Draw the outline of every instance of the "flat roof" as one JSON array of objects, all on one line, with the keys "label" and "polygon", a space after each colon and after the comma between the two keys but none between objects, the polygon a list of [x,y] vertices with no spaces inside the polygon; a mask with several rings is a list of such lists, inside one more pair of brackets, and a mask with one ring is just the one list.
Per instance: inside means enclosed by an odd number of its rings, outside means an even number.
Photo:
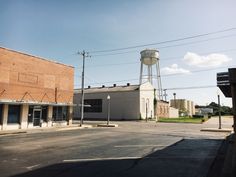
[{"label": "flat roof", "polygon": [[0,49],[6,50],[12,52],[18,53],[24,55],[36,58],[36,59],[40,59],[45,61],[52,62],[53,63],[62,65],[74,68],[74,66],[65,64],[63,63],[57,62],[59,61],[51,60],[47,59],[33,55],[24,53],[19,51],[17,51],[3,47],[0,46]]},{"label": "flat roof", "polygon": [[[113,92],[128,91],[132,91],[139,90],[140,86],[141,85],[124,85],[122,86],[116,86],[104,87],[106,86],[98,87],[93,87],[85,88],[84,91],[86,93],[96,93],[101,92],[99,93],[104,92]],[[81,89],[74,89],[74,93],[77,94],[77,93],[81,93]]]}]

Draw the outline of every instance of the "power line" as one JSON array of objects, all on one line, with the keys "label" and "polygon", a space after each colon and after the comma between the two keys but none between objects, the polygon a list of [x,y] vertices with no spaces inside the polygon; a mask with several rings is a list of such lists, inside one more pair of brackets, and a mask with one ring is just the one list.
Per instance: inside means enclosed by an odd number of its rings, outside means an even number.
[{"label": "power line", "polygon": [[[178,44],[165,46],[159,47],[158,48],[158,49],[162,49],[176,47],[188,45],[193,44],[205,42],[213,40],[224,39],[222,38],[227,38],[231,37],[236,36],[235,34],[231,34],[231,35],[222,36],[213,38],[209,38],[207,39],[201,40],[190,42]],[[122,52],[110,53],[106,54],[102,54],[92,55],[95,56],[99,57],[106,56],[119,55],[123,54],[132,53],[136,53],[140,51],[138,50],[132,50],[130,51]]]},{"label": "power line", "polygon": [[195,89],[210,88],[218,87],[215,85],[207,85],[205,86],[197,86],[183,87],[169,88],[164,89],[167,90],[181,90],[191,89]]},{"label": "power line", "polygon": [[206,33],[200,34],[186,37],[174,39],[173,40],[169,40],[153,43],[139,45],[126,47],[110,49],[102,50],[90,51],[90,53],[101,53],[110,52],[126,50],[131,49],[143,47],[151,46],[155,45],[164,44],[168,43],[181,41],[191,39],[202,37],[215,34],[231,31],[235,30],[236,28],[229,28],[227,29],[222,30]]},{"label": "power line", "polygon": [[[87,66],[87,68],[100,67],[113,66],[126,65],[137,64],[141,62],[139,61],[135,61],[137,62],[129,62],[117,63],[105,64],[95,65],[91,65]],[[226,49],[224,50],[217,50],[209,52],[199,53],[201,55],[206,55],[210,53],[221,52],[232,52],[236,51],[236,49]],[[183,58],[183,56],[180,56],[176,57],[167,57],[161,58],[161,61],[166,61],[178,59]],[[80,68],[79,66],[78,68]]]},{"label": "power line", "polygon": [[[194,70],[189,72],[191,73],[180,73],[168,74],[164,74],[160,76],[162,77],[169,77],[173,76],[186,75],[190,75],[192,73],[204,72],[214,70],[222,69],[230,67],[236,67],[236,65],[232,65],[228,66],[220,67],[208,69]],[[119,80],[111,81],[103,82],[97,83],[99,82],[93,83],[89,83],[90,85],[95,84],[101,84],[114,83],[123,82],[136,81],[140,79],[134,78],[130,78],[132,79]]]},{"label": "power line", "polygon": [[228,66],[220,67],[208,69],[194,70],[189,72],[191,73],[181,73],[167,74],[161,75],[162,77],[165,76],[163,77],[174,76],[181,75],[185,75],[189,74],[194,73],[202,72],[215,70],[222,69],[230,67],[236,67],[236,65],[232,65]]}]

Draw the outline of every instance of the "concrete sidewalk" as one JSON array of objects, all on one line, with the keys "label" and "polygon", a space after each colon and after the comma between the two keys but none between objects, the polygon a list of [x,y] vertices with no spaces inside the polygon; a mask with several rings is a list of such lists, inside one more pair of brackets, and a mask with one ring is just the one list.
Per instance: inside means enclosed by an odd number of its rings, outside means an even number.
[{"label": "concrete sidewalk", "polygon": [[222,116],[221,119],[221,129],[219,129],[219,117],[213,117],[211,118],[203,124],[201,131],[218,132],[232,132],[233,130],[233,126],[232,128],[233,122],[233,116]]},{"label": "concrete sidewalk", "polygon": [[235,134],[231,134],[224,140],[221,146],[218,151],[218,153],[208,172],[208,173],[207,177],[234,177],[236,176],[235,161],[234,157],[235,157],[236,150],[234,146],[235,146]]},{"label": "concrete sidewalk", "polygon": [[118,124],[109,124],[109,126],[105,125],[107,124],[103,124],[101,123],[106,121],[87,121],[83,123],[82,127],[80,127],[80,121],[74,121],[73,124],[69,125],[58,126],[50,127],[38,127],[26,129],[22,129],[8,130],[1,130],[0,132],[0,136],[9,135],[19,134],[24,133],[36,133],[43,132],[58,131],[62,131],[78,129],[90,128],[99,127],[118,127]]},{"label": "concrete sidewalk", "polygon": [[73,124],[68,126],[63,126],[47,127],[40,127],[25,129],[8,130],[4,130],[0,131],[0,136],[9,135],[19,134],[28,133],[38,133],[43,132],[58,131],[62,131],[78,129],[89,128],[95,127],[97,126],[93,124],[89,125],[91,124],[83,124],[82,128],[81,126],[80,128],[79,124]]}]

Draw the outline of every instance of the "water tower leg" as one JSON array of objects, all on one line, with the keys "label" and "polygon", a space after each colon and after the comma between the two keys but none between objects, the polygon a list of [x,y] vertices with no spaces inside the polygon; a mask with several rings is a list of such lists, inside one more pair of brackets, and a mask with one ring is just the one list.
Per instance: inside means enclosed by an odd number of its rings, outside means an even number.
[{"label": "water tower leg", "polygon": [[157,77],[158,91],[158,98],[159,100],[163,100],[162,87],[161,79],[160,75],[160,71],[159,62],[158,60],[156,64]]},{"label": "water tower leg", "polygon": [[143,70],[143,62],[141,61],[140,71],[140,75],[139,84],[141,85],[142,84],[142,80]]},{"label": "water tower leg", "polygon": [[148,66],[148,80],[151,84],[151,66]]},{"label": "water tower leg", "polygon": [[159,61],[159,59],[157,63],[158,65],[158,69],[159,67],[158,73],[160,85],[160,92],[161,100],[163,100],[163,95],[162,84],[160,70]]},{"label": "water tower leg", "polygon": [[153,79],[152,66],[150,66],[150,74],[151,82],[149,83],[153,84]]}]

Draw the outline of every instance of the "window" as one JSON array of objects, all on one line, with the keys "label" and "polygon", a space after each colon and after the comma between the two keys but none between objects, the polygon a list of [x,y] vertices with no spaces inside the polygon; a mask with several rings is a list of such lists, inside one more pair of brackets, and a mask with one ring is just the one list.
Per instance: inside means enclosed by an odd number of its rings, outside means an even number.
[{"label": "window", "polygon": [[20,105],[9,105],[8,112],[8,119],[7,123],[19,123],[20,121]]},{"label": "window", "polygon": [[84,103],[85,105],[89,105],[90,106],[85,106],[84,108],[84,112],[95,112],[97,113],[102,112],[102,99],[86,99],[85,101],[84,99]]},{"label": "window", "polygon": [[34,122],[33,121],[33,112],[34,106],[29,106],[28,119],[28,123]]},{"label": "window", "polygon": [[146,112],[146,108],[144,107],[146,107],[145,102],[145,98],[142,98],[142,112]]},{"label": "window", "polygon": [[3,110],[2,112],[3,108],[3,104],[0,104],[0,123],[1,125],[3,121],[2,119],[3,115],[2,117]]},{"label": "window", "polygon": [[54,106],[53,109],[53,120],[56,121],[65,121],[67,118],[67,114],[68,110],[66,106]]},{"label": "window", "polygon": [[149,105],[150,107],[149,103],[149,99],[147,97],[146,101],[146,105],[147,109],[146,107],[147,111],[148,113],[149,111]]},{"label": "window", "polygon": [[48,106],[42,106],[42,120],[45,122],[47,122],[48,108]]}]

